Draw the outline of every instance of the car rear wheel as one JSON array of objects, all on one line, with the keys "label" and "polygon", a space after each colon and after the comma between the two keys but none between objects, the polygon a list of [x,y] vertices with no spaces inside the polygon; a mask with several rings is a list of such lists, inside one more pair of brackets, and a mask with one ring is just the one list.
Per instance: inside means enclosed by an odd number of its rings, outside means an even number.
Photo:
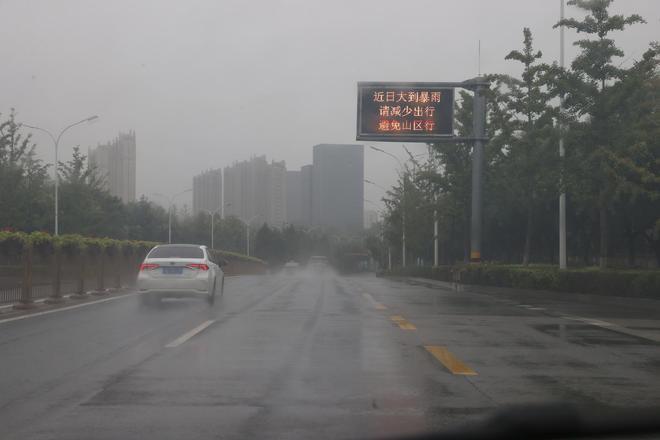
[{"label": "car rear wheel", "polygon": [[209,294],[208,298],[207,296],[207,302],[210,304],[208,305],[213,305],[215,301],[216,291],[216,279],[214,279],[213,287]]}]

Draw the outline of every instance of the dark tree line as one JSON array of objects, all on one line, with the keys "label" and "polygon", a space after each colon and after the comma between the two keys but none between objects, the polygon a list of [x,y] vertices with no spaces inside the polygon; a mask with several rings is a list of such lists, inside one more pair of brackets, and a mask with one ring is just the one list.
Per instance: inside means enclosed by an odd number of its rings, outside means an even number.
[{"label": "dark tree line", "polygon": [[[145,198],[127,204],[109,194],[98,171],[87,160],[78,147],[74,147],[72,159],[58,164],[59,184],[59,227],[62,234],[79,234],[87,236],[165,242],[168,238],[168,214],[167,210]],[[49,174],[50,165],[37,158],[35,152],[36,146],[17,120],[17,114],[12,109],[0,126],[0,228],[28,232],[41,231],[52,232],[54,223],[54,180]],[[284,264],[288,260],[305,261],[312,255],[332,255],[331,243],[338,240],[325,232],[288,226],[282,229],[263,227],[252,227],[251,253],[276,265]],[[211,245],[211,217],[205,213],[191,215],[186,209],[180,210],[174,208],[172,215],[172,241]],[[223,219],[216,215],[213,227],[214,244],[216,248],[241,253],[247,253],[247,235],[246,224],[234,217]]]},{"label": "dark tree line", "polygon": [[[660,94],[660,45],[652,42],[640,59],[624,68],[624,52],[617,47],[612,34],[644,20],[638,15],[609,15],[611,0],[575,0],[568,3],[587,13],[581,20],[569,18],[557,23],[586,36],[573,43],[581,50],[568,69],[543,62],[543,53],[534,48],[532,32],[525,27],[522,34],[522,47],[507,54],[504,58],[521,65],[520,77],[494,74],[486,76],[492,85],[488,93],[487,132],[484,221],[484,255],[486,259],[527,264],[531,262],[556,262],[558,258],[558,197],[563,190],[567,194],[568,250],[573,264],[598,264],[603,268],[613,262],[636,266],[638,254],[653,255],[660,264],[660,116],[658,109]],[[439,215],[442,263],[469,260],[471,169],[471,146],[469,142],[429,145],[429,158],[423,164],[412,158],[405,166],[398,184],[386,197],[385,237],[400,258],[402,210],[406,212],[409,256],[432,261],[432,212],[436,209]],[[457,135],[470,137],[472,122],[472,94],[461,91],[455,110]],[[566,156],[562,162],[557,151],[560,134],[565,138]]]}]

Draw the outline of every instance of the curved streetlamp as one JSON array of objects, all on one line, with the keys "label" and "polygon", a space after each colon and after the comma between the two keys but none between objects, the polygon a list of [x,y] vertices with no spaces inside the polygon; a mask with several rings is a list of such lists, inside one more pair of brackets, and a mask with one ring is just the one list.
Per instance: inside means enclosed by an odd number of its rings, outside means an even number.
[{"label": "curved streetlamp", "polygon": [[[387,151],[377,147],[373,146],[368,146],[373,150],[387,155],[391,157],[396,160],[404,171],[404,177],[402,189],[402,267],[406,267],[406,228],[405,221],[406,217],[405,212],[405,192],[406,180],[405,168],[403,164],[399,158],[391,153]],[[365,182],[381,188],[383,187],[365,179]]]},{"label": "curved streetlamp", "polygon": [[153,193],[153,195],[165,198],[169,202],[168,209],[168,243],[172,244],[171,243],[171,237],[172,211],[172,207],[175,199],[179,196],[192,191],[192,189],[190,188],[176,194],[172,196],[167,196],[163,194],[159,193]]},{"label": "curved streetlamp", "polygon": [[55,149],[55,160],[54,165],[55,181],[54,220],[54,235],[59,235],[59,211],[58,207],[59,203],[59,187],[58,156],[59,142],[66,131],[75,126],[85,123],[91,122],[99,118],[95,115],[69,125],[62,129],[58,136],[56,138],[49,130],[36,126],[29,125],[23,123],[21,125],[31,129],[39,130],[46,133],[53,141]]},{"label": "curved streetlamp", "polygon": [[216,211],[206,210],[202,210],[206,213],[209,214],[211,222],[211,249],[214,249],[214,219],[215,215],[222,211],[222,207],[215,210]]},{"label": "curved streetlamp", "polygon": [[249,258],[250,254],[250,225],[253,220],[259,216],[255,215],[248,220],[249,221],[244,221],[243,219],[239,219],[246,224],[246,253]]}]

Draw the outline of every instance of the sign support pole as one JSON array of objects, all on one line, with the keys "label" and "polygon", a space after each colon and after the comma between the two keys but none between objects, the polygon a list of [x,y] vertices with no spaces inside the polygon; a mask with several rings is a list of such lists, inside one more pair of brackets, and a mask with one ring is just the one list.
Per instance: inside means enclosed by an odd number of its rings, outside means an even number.
[{"label": "sign support pole", "polygon": [[[484,146],[487,141],[486,134],[486,117],[487,113],[486,94],[490,84],[481,74],[475,78],[460,82],[410,83],[398,82],[358,82],[357,123],[357,131],[356,140],[363,140],[383,142],[424,142],[428,143],[459,142],[471,143],[473,147],[472,156],[472,190],[470,228],[470,262],[480,263],[482,259],[482,241]],[[453,120],[454,88],[464,88],[474,92],[473,109],[473,130],[471,137],[454,137]],[[423,115],[421,110],[411,118],[411,111],[404,115],[399,106],[395,107],[398,113],[392,114],[389,105],[379,105],[383,103],[412,102],[406,99],[405,93],[413,93],[415,103],[419,103],[416,92],[425,93],[424,103],[434,103],[433,106],[426,106],[426,117],[434,117],[436,122],[422,119]],[[406,266],[405,209],[402,215],[403,230],[402,239],[402,266]],[[434,218],[434,265],[438,264],[437,239],[437,219]],[[405,200],[405,178],[402,198]],[[441,95],[449,98],[440,99]],[[433,109],[433,113],[429,112],[428,108]]]},{"label": "sign support pole", "polygon": [[473,132],[474,140],[472,156],[472,189],[471,212],[471,244],[470,261],[473,263],[481,263],[482,239],[482,219],[483,197],[482,193],[483,183],[484,141],[486,136],[485,129],[486,111],[485,80],[480,77],[475,78],[473,109]]}]

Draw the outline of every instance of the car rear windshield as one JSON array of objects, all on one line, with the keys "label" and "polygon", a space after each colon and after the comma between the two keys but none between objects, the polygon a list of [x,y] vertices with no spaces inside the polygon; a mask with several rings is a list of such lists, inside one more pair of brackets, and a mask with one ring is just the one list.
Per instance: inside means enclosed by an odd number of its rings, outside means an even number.
[{"label": "car rear windshield", "polygon": [[204,258],[204,254],[201,248],[194,246],[164,246],[160,247],[156,247],[149,253],[148,258],[191,258],[200,259]]}]

